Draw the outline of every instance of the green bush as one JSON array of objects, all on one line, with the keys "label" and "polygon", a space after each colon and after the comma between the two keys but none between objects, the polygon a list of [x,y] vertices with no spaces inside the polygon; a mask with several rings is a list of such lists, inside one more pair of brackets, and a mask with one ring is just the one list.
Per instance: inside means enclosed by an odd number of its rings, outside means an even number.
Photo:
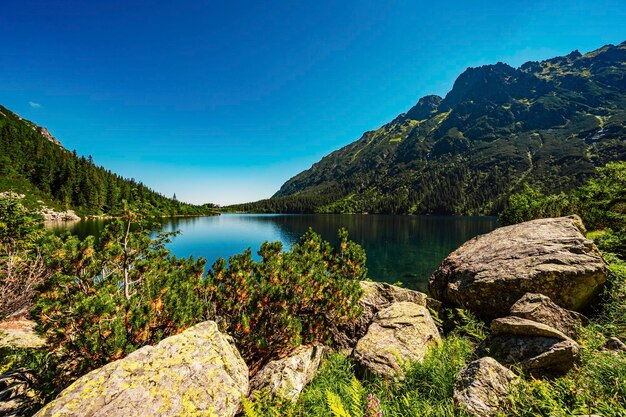
[{"label": "green bush", "polygon": [[340,249],[335,248],[310,229],[288,252],[283,252],[281,242],[263,243],[259,252],[262,259],[258,263],[252,259],[250,250],[230,258],[228,264],[223,260],[217,260],[208,275],[207,281],[212,310],[211,316],[220,317],[220,323],[228,333],[234,335],[241,353],[253,371],[256,365],[270,357],[279,356],[304,342],[322,341],[327,343],[329,336],[328,330],[331,323],[356,320],[361,313],[358,301],[362,294],[358,280],[366,279],[365,253],[359,245],[349,241],[346,230],[339,231]]},{"label": "green bush", "polygon": [[122,357],[143,345],[153,344],[202,320],[205,313],[204,303],[203,260],[181,259],[171,256],[164,246],[169,236],[161,235],[154,239],[150,237],[153,230],[138,222],[135,230],[131,232],[132,218],[118,219],[107,226],[100,242],[96,244],[93,236],[81,241],[74,236],[49,237],[46,247],[49,254],[49,264],[56,272],[40,289],[41,293],[32,314],[48,341],[50,348],[63,364],[61,385],[90,370]]},{"label": "green bush", "polygon": [[259,253],[261,261],[253,261],[250,250],[230,258],[228,264],[222,259],[217,260],[208,274],[204,274],[205,261],[173,257],[165,246],[172,234],[156,233],[147,221],[128,212],[124,218],[112,220],[97,243],[92,236],[82,240],[72,236],[49,236],[42,245],[47,254],[47,266],[55,273],[42,287],[32,314],[46,338],[59,366],[57,383],[60,388],[84,373],[124,356],[142,346],[155,343],[208,318],[217,321],[222,329],[234,336],[240,351],[253,372],[258,363],[266,359],[282,355],[304,342],[327,342],[329,323],[356,319],[360,313],[357,301],[362,296],[358,281],[366,276],[364,251],[360,246],[347,240],[347,233],[340,230],[340,244],[337,250],[310,230],[286,253],[279,242],[263,244]]},{"label": "green bush", "polygon": [[48,275],[39,245],[44,235],[44,231],[38,220],[38,216],[25,208],[20,199],[6,196],[0,196],[0,320],[13,313],[25,313],[32,305],[32,301],[35,294],[34,288],[46,279]]},{"label": "green bush", "polygon": [[534,219],[548,217],[556,217],[571,214],[571,205],[570,198],[563,193],[556,195],[544,195],[540,190],[533,188],[527,184],[523,184],[523,190],[510,196],[507,207],[500,213],[499,219],[502,224],[507,225],[514,224]]}]

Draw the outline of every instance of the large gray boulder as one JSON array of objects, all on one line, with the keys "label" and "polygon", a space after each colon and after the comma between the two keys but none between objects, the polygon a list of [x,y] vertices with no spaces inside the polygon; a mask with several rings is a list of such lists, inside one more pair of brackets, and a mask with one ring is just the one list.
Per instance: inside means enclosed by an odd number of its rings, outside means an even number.
[{"label": "large gray boulder", "polygon": [[556,375],[564,373],[571,369],[579,359],[580,347],[574,340],[540,336],[497,335],[490,338],[486,343],[488,347],[489,354],[505,365],[514,365],[519,367],[524,371],[535,376]]},{"label": "large gray boulder", "polygon": [[553,327],[538,322],[514,316],[510,316],[493,320],[490,327],[493,335],[507,335],[530,336],[530,337],[539,336],[564,340],[569,340],[568,336]]},{"label": "large gray boulder", "polygon": [[545,294],[561,307],[572,310],[581,310],[606,282],[606,265],[594,243],[584,237],[585,232],[581,220],[576,216],[535,220],[515,225],[500,228],[488,234],[477,237],[467,242],[447,257],[429,280],[429,289],[432,296],[445,303],[468,309],[483,317],[493,318],[507,315],[512,305],[527,292]]},{"label": "large gray boulder", "polygon": [[519,317],[548,325],[562,332],[571,338],[577,339],[579,328],[588,321],[586,317],[579,313],[561,308],[548,297],[542,294],[528,293],[521,298],[511,307],[510,315]]},{"label": "large gray boulder", "polygon": [[146,346],[117,361],[108,364],[80,378],[66,389],[53,401],[44,407],[36,416],[43,417],[79,416],[84,417],[180,416],[185,415],[210,416],[234,416],[240,408],[241,397],[248,393],[248,368],[229,337],[221,333],[214,322],[208,321],[197,325],[177,335],[165,339],[155,346]]},{"label": "large gray boulder", "polygon": [[575,364],[578,359],[580,347],[577,343],[562,332],[548,325],[516,316],[510,316],[493,320],[491,324],[492,335],[488,342],[490,354],[505,364],[515,365],[532,374],[541,376],[546,375],[559,374],[567,371]]},{"label": "large gray boulder", "polygon": [[286,357],[268,362],[250,381],[251,396],[254,400],[256,390],[267,389],[272,395],[295,401],[306,385],[316,376],[325,348],[321,346],[308,345],[299,347]]},{"label": "large gray boulder", "polygon": [[399,302],[393,304],[377,313],[365,336],[359,340],[353,352],[353,356],[363,370],[387,378],[404,378],[402,367],[403,363],[409,361],[422,361],[429,347],[440,340],[439,332],[427,308],[412,302]]},{"label": "large gray boulder", "polygon": [[338,326],[331,326],[330,330],[332,335],[335,346],[346,351],[349,354],[352,349],[356,346],[357,341],[365,335],[376,314],[381,310],[396,302],[411,302],[423,306],[427,306],[428,298],[426,294],[416,291],[395,286],[385,283],[365,281],[360,281],[360,286],[363,291],[363,295],[359,303],[362,308],[363,313],[355,323],[342,324]]},{"label": "large gray boulder", "polygon": [[484,357],[470,363],[461,370],[454,389],[454,396],[455,404],[463,408],[471,414],[477,417],[487,417],[495,415],[498,410],[504,402],[507,394],[511,387],[518,379],[515,374],[491,357]]}]

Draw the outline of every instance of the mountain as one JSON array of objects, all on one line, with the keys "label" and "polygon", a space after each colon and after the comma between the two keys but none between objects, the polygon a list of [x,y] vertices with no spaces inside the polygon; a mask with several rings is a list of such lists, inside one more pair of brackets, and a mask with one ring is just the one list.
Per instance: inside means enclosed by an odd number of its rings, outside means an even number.
[{"label": "mountain", "polygon": [[47,129],[22,118],[4,107],[0,106],[0,192],[10,191],[25,195],[24,199],[28,206],[38,206],[42,204],[59,209],[75,209],[81,214],[107,214],[114,215],[122,212],[125,202],[131,206],[157,214],[205,214],[211,212],[212,205],[196,206],[179,202],[161,195],[133,179],[126,179],[94,164],[92,158],[79,157],[76,153],[66,150],[62,145]]},{"label": "mountain", "polygon": [[413,108],[376,130],[367,132],[358,140],[328,155],[308,169],[287,181],[271,199],[238,207],[254,211],[407,213],[416,214],[494,214],[501,209],[509,196],[526,182],[546,192],[555,192],[571,189],[593,174],[596,167],[610,161],[626,159],[626,42],[616,46],[609,45],[583,55],[577,51],[541,62],[528,62],[517,68],[501,63],[468,69],[457,78],[452,89],[445,97],[429,96],[421,98]]}]

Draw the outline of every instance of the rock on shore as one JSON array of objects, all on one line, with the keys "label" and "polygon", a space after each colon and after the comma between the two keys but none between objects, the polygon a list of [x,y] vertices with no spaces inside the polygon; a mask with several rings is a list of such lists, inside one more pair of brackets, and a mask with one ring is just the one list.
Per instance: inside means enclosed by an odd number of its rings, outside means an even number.
[{"label": "rock on shore", "polygon": [[467,242],[447,257],[431,277],[429,283],[430,295],[444,303],[468,309],[483,317],[489,318],[506,316],[512,305],[526,293],[538,293],[550,297],[557,305],[570,310],[581,310],[600,289],[606,280],[606,265],[594,243],[583,235],[585,231],[579,216],[541,219],[500,228],[488,234],[477,237]]},{"label": "rock on shore", "polygon": [[39,212],[43,217],[45,222],[57,222],[74,221],[78,221],[82,219],[72,210],[61,211],[59,212],[44,206]]},{"label": "rock on shore", "polygon": [[40,411],[36,416],[41,417],[81,416],[86,417],[180,416],[184,415],[205,416],[233,416],[239,411],[241,399],[248,391],[248,368],[229,337],[219,332],[217,325],[207,320],[177,335],[165,339],[155,346],[146,346],[117,361],[108,364],[80,378]]},{"label": "rock on shore", "polygon": [[365,370],[383,377],[403,378],[402,363],[406,361],[421,361],[432,344],[437,342],[441,339],[437,328],[427,308],[411,302],[398,302],[378,312],[364,337],[359,340],[354,350],[353,356],[359,365]]}]

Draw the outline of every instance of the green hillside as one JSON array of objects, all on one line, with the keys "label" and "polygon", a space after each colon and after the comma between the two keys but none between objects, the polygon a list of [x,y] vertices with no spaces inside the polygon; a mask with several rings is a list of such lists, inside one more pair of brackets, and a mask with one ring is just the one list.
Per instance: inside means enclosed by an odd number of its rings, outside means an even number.
[{"label": "green hillside", "polygon": [[500,211],[511,193],[518,191],[525,182],[548,194],[571,189],[595,173],[595,168],[611,161],[626,160],[626,41],[618,46],[608,45],[584,55],[577,52],[540,62],[529,62],[517,68],[501,63],[468,69],[460,75],[445,98],[425,96],[411,109],[375,131],[366,132],[360,139],[330,154],[307,170],[288,180],[270,200],[235,207],[248,211],[409,213],[414,214],[492,214]]},{"label": "green hillside", "polygon": [[91,158],[80,157],[74,152],[69,152],[44,128],[22,118],[0,105],[0,192],[11,191],[25,195],[24,199],[27,205],[34,206],[42,203],[48,206],[59,209],[74,209],[80,214],[104,214],[115,215],[121,213],[125,202],[134,207],[159,215],[190,214],[203,214],[211,212],[212,205],[196,206],[179,202],[159,194],[133,179],[126,179],[94,164]]}]

